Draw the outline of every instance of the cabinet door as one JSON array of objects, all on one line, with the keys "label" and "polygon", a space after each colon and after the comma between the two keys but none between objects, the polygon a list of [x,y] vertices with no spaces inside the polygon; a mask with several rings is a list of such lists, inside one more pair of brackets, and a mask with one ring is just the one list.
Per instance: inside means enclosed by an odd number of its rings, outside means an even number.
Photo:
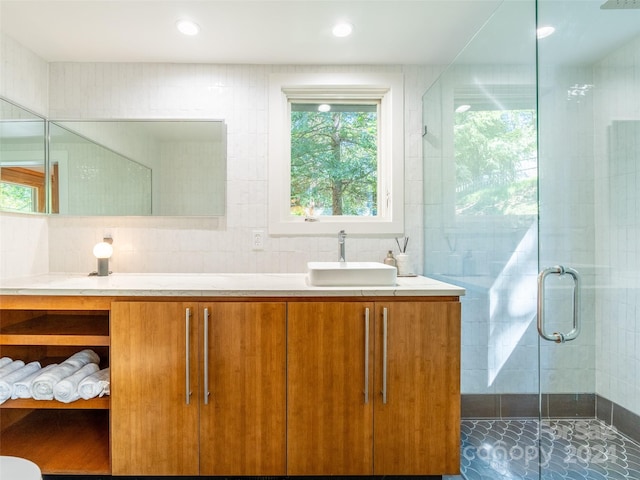
[{"label": "cabinet door", "polygon": [[202,475],[284,475],[286,470],[285,429],[286,376],[285,353],[285,303],[233,302],[201,306],[201,330],[203,353],[202,365],[208,364],[205,381],[201,393],[200,463]]},{"label": "cabinet door", "polygon": [[[375,417],[374,462],[376,475],[435,475],[459,472],[460,424],[460,304],[456,302],[400,302],[376,305],[376,393],[385,391],[384,373],[386,373],[386,399],[381,392],[376,394],[375,405]],[[387,334],[383,334],[386,314]]]},{"label": "cabinet door", "polygon": [[195,475],[199,474],[198,457],[198,424],[197,345],[198,327],[197,318],[187,318],[186,309],[197,315],[191,304],[170,302],[115,302],[111,309],[111,409],[112,439],[112,474],[117,475]]},{"label": "cabinet door", "polygon": [[373,430],[373,397],[369,388],[368,401],[365,397],[365,383],[372,387],[373,357],[373,318],[370,319],[369,337],[366,336],[366,310],[373,314],[372,303],[310,302],[306,303],[292,303],[288,304],[287,385],[287,475],[371,475],[373,471],[372,452]]}]

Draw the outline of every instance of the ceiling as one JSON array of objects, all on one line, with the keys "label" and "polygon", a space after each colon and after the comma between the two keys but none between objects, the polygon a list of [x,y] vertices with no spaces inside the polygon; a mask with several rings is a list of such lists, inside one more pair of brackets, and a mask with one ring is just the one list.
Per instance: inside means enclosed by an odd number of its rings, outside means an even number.
[{"label": "ceiling", "polygon": [[[0,25],[2,31],[49,62],[162,62],[173,63],[339,65],[362,64],[408,64],[449,65],[457,56],[462,63],[531,63],[535,57],[534,31],[536,19],[533,0],[173,0],[0,0]],[[539,42],[538,49],[542,62],[579,65],[593,63],[640,33],[640,9],[601,10],[602,0],[538,0],[538,23],[556,25],[556,34]],[[197,37],[186,37],[175,29],[176,21],[185,18],[195,20],[202,30]],[[348,38],[333,38],[331,29],[336,21],[348,21],[354,25],[354,33]],[[474,38],[470,48],[464,48]]]},{"label": "ceiling", "polygon": [[[202,0],[197,1],[119,0],[0,0],[0,21],[4,32],[49,62],[154,62],[264,64],[449,64],[503,0]],[[198,23],[202,31],[195,37],[186,37],[176,31],[175,22],[187,17]],[[344,19],[354,25],[354,32],[349,38],[335,38],[330,34],[333,23]]]}]

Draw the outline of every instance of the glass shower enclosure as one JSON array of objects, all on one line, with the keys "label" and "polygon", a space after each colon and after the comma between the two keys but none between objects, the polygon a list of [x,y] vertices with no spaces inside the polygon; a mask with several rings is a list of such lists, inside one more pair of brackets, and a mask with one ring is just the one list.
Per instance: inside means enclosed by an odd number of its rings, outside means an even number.
[{"label": "glass shower enclosure", "polygon": [[423,96],[424,238],[425,274],[467,288],[462,301],[462,421],[461,470],[466,479],[640,478],[640,306],[640,2],[624,0],[529,1],[504,0],[487,23]]}]

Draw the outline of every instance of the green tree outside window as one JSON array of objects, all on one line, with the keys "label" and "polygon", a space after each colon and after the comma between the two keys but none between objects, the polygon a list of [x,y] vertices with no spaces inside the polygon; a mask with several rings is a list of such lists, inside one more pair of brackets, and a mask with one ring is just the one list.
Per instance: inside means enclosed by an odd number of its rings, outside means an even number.
[{"label": "green tree outside window", "polygon": [[318,103],[293,103],[291,110],[291,214],[309,216],[325,215],[376,216],[378,209],[378,121],[377,105],[330,105],[331,111],[318,111]]}]

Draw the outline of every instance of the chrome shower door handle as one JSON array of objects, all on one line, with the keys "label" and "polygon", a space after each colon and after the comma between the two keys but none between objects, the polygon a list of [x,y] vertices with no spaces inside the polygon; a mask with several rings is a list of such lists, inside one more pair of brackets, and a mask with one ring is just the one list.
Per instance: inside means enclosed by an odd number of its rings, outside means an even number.
[{"label": "chrome shower door handle", "polygon": [[[579,273],[574,269],[558,265],[556,266],[547,268],[541,271],[538,276],[537,322],[537,328],[540,336],[546,340],[561,343],[574,340],[579,336],[581,328],[580,313],[580,298],[581,282]],[[545,295],[545,281],[548,276],[553,274],[560,276],[567,274],[573,278],[574,285],[573,292],[573,307],[572,330],[567,333],[554,332],[551,334],[546,332],[545,327],[545,307],[544,303]]]}]

